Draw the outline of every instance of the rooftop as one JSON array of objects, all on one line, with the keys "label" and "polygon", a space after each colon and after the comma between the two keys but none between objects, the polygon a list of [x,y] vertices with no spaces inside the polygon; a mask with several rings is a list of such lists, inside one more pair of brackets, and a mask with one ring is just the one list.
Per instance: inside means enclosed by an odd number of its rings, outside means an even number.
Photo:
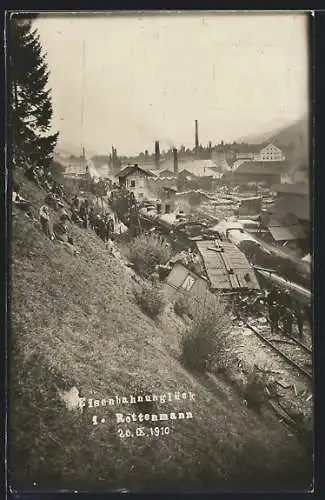
[{"label": "rooftop", "polygon": [[269,230],[273,237],[275,241],[297,240],[306,238],[306,235],[296,215],[291,213],[283,215],[270,215],[264,214],[262,218],[265,225]]},{"label": "rooftop", "polygon": [[118,177],[120,177],[124,178],[133,173],[136,171],[138,171],[148,176],[153,177],[154,177],[154,174],[150,171],[138,166],[137,164],[133,165],[129,165],[127,166],[118,173]]},{"label": "rooftop", "polygon": [[271,161],[249,161],[245,162],[238,167],[236,172],[240,173],[251,174],[249,173],[255,174],[259,174],[269,175],[281,173],[282,171],[286,169],[287,165],[286,161],[281,162]]},{"label": "rooftop", "polygon": [[174,173],[173,171],[168,169],[163,169],[165,170],[160,171],[158,175],[160,175],[158,176],[162,178],[165,177],[174,177]]}]

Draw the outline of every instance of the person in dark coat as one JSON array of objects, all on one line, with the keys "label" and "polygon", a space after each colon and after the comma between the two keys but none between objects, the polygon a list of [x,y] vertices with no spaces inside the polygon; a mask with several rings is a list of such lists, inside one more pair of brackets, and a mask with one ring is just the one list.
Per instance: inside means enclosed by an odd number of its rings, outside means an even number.
[{"label": "person in dark coat", "polygon": [[25,176],[30,180],[34,182],[36,185],[40,187],[41,183],[40,178],[40,173],[38,168],[34,166],[30,166],[32,167],[28,167],[25,172]]},{"label": "person in dark coat", "polygon": [[98,214],[96,218],[95,225],[95,231],[98,236],[104,241],[106,241],[106,224],[103,218]]},{"label": "person in dark coat", "polygon": [[286,306],[282,306],[281,313],[281,317],[283,324],[283,332],[285,336],[292,336],[292,330],[294,318],[294,314],[290,308]]},{"label": "person in dark coat", "polygon": [[77,195],[75,195],[72,200],[72,205],[74,209],[79,210],[80,206],[79,208],[79,197],[78,199]]},{"label": "person in dark coat", "polygon": [[285,290],[281,297],[281,307],[280,312],[281,318],[283,325],[283,331],[284,335],[288,336],[292,336],[292,331],[294,319],[293,306],[293,301],[289,290]]},{"label": "person in dark coat", "polygon": [[278,292],[274,289],[272,289],[268,294],[266,298],[266,303],[268,307],[268,311],[269,319],[271,327],[271,333],[273,334],[278,334],[279,322],[280,311],[279,308],[280,308],[279,301],[279,296]]},{"label": "person in dark coat", "polygon": [[109,221],[110,234],[113,234],[115,230],[114,221],[113,216],[110,216]]},{"label": "person in dark coat", "polygon": [[77,210],[72,210],[71,217],[71,221],[76,224],[80,227],[84,226],[83,225],[83,220],[80,218]]},{"label": "person in dark coat", "polygon": [[305,315],[306,320],[308,321],[311,328],[312,328],[313,322],[313,312],[312,307],[309,303],[304,309]]},{"label": "person in dark coat", "polygon": [[79,211],[80,218],[84,221],[84,227],[87,228],[88,226],[88,217],[89,207],[88,200],[86,199],[81,203]]},{"label": "person in dark coat", "polygon": [[305,318],[305,312],[303,306],[298,302],[300,301],[295,301],[294,304],[294,313],[298,328],[298,333],[300,338],[304,337],[303,336],[303,330]]},{"label": "person in dark coat", "polygon": [[105,241],[107,241],[110,239],[111,239],[112,234],[114,231],[114,224],[110,215],[111,214],[106,214],[105,217],[104,221],[105,225]]},{"label": "person in dark coat", "polygon": [[88,219],[90,227],[93,230],[95,230],[96,220],[96,216],[94,208],[92,206],[89,208],[88,215]]}]

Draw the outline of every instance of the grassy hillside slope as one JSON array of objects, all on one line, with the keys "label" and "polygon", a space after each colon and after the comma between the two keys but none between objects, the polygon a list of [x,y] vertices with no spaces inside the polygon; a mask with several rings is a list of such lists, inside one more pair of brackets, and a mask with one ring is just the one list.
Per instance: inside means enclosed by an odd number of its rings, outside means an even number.
[{"label": "grassy hillside slope", "polygon": [[[75,241],[81,255],[73,256],[63,246],[46,238],[37,225],[20,212],[16,212],[12,224],[12,324],[11,347],[11,482],[13,487],[86,489],[95,488],[157,489],[219,487],[224,488],[264,486],[276,489],[284,481],[288,487],[306,486],[310,476],[310,465],[300,445],[290,433],[274,419],[263,420],[246,407],[239,396],[221,380],[219,387],[210,386],[204,378],[197,378],[182,367],[178,360],[179,344],[185,324],[168,308],[156,322],[143,314],[134,301],[130,276],[120,261],[109,254],[103,242],[91,231],[75,228]],[[197,401],[157,404],[156,412],[191,410],[194,419],[171,422],[171,435],[148,438],[120,438],[117,433],[114,406],[98,410],[68,411],[59,394],[74,386],[78,388],[81,396],[103,398],[147,392],[193,391]],[[16,178],[22,187],[22,196],[31,200],[36,214],[45,196],[44,192],[17,174]],[[106,418],[106,423],[94,426],[91,418],[95,413]],[[124,405],[125,412],[135,409]]]}]

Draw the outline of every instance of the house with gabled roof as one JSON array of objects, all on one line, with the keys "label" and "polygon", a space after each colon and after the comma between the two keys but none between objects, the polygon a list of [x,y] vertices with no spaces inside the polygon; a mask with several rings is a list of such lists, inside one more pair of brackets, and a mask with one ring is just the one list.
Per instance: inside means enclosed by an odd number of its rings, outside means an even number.
[{"label": "house with gabled roof", "polygon": [[154,178],[154,174],[150,171],[138,166],[138,163],[133,165],[129,165],[124,168],[118,173],[119,185],[125,188],[129,191],[134,193],[136,199],[140,200],[152,197],[152,192],[149,185],[149,179]]},{"label": "house with gabled roof", "polygon": [[273,144],[272,143],[262,148],[257,159],[259,161],[277,161],[281,162],[286,160],[285,156],[281,149],[277,147]]}]

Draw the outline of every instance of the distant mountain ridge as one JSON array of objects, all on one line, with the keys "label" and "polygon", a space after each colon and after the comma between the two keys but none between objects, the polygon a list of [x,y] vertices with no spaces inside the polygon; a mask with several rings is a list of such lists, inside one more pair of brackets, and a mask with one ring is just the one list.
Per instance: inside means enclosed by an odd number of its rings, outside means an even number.
[{"label": "distant mountain ridge", "polygon": [[242,142],[253,144],[267,144],[272,143],[283,151],[289,164],[289,170],[293,171],[294,170],[301,169],[308,170],[310,161],[309,160],[309,120],[307,115],[305,115],[289,125],[276,129],[264,133],[256,136],[246,137],[245,141],[241,139]]},{"label": "distant mountain ridge", "polygon": [[310,149],[309,142],[310,144],[309,131],[309,120],[307,116],[304,117],[278,132],[278,133],[270,137],[270,142],[282,149],[290,165],[290,169],[293,170],[301,169],[308,170],[310,162],[309,153]]}]

